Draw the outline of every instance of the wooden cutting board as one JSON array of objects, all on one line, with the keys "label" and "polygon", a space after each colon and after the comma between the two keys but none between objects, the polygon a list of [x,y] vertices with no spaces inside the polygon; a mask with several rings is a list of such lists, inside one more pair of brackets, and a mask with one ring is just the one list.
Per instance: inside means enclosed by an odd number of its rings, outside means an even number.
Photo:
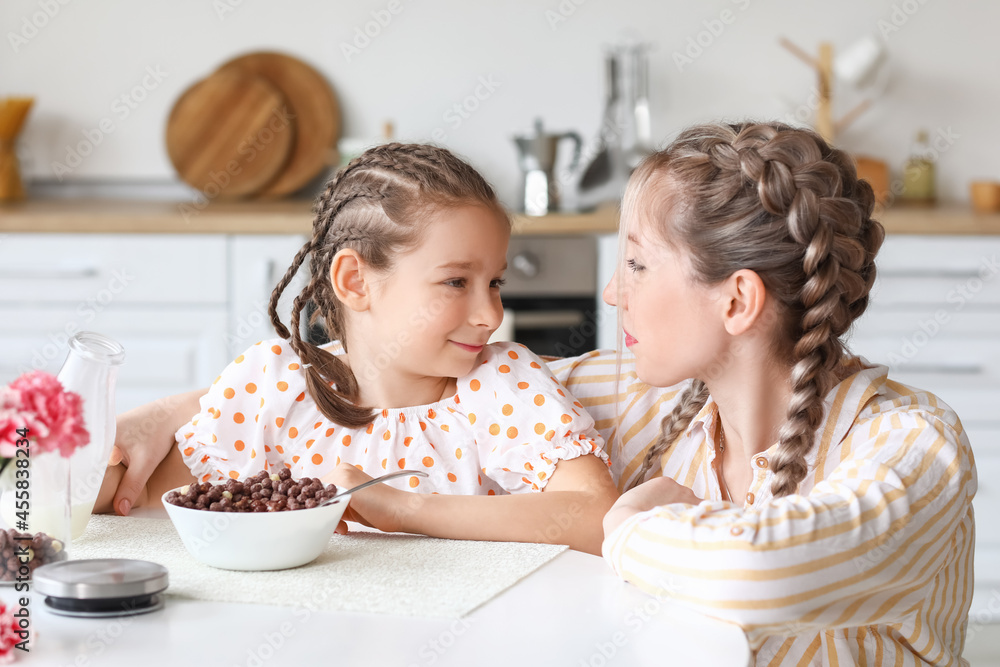
[{"label": "wooden cutting board", "polygon": [[341,124],[340,110],[336,96],[330,85],[321,74],[305,62],[281,53],[271,52],[253,52],[228,61],[219,68],[219,72],[240,71],[262,77],[282,93],[295,120],[297,135],[289,161],[279,176],[257,194],[266,197],[277,197],[297,191],[323,171],[336,165],[338,161],[336,150]]},{"label": "wooden cutting board", "polygon": [[168,119],[166,137],[168,155],[182,179],[211,198],[231,198],[252,195],[266,187],[279,176],[291,156],[296,137],[296,125],[285,111],[286,101],[281,92],[264,78],[242,71],[233,70],[215,73],[189,88],[176,102]]}]

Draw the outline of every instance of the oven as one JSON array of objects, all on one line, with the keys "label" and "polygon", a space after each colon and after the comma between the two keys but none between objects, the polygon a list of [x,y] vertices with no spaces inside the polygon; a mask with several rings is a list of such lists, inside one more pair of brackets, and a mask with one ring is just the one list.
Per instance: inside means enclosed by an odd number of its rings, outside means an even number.
[{"label": "oven", "polygon": [[578,355],[597,348],[598,312],[597,239],[592,235],[567,235],[553,236],[528,235],[511,237],[508,255],[508,266],[501,294],[504,307],[504,322],[491,340],[512,340],[523,344],[537,354],[562,357]]}]

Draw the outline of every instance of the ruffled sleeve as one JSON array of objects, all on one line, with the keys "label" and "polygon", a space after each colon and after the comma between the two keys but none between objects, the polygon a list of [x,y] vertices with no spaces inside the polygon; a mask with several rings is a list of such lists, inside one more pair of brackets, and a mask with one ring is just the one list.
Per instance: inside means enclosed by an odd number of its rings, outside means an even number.
[{"label": "ruffled sleeve", "polygon": [[283,403],[287,406],[294,399],[297,388],[288,386],[288,373],[281,371],[298,361],[284,340],[274,339],[255,344],[229,364],[200,400],[200,412],[174,434],[184,461],[194,477],[204,482],[245,477],[266,467],[265,463],[272,455],[265,443],[264,431],[270,421],[267,415],[271,413],[284,414]]},{"label": "ruffled sleeve", "polygon": [[511,343],[495,343],[485,347],[483,361],[468,375],[459,379],[460,409],[464,411],[472,426],[484,474],[495,481],[510,494],[543,489],[559,461],[594,454],[608,464],[608,458],[603,449],[604,442],[594,426],[594,421],[586,411],[552,375],[544,362],[523,345]]}]

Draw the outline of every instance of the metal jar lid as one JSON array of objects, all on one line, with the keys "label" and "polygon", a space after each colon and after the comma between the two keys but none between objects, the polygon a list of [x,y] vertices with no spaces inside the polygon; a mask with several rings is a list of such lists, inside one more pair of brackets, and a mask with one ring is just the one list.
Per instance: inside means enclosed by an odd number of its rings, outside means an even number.
[{"label": "metal jar lid", "polygon": [[68,560],[37,567],[32,576],[35,590],[39,593],[54,598],[62,598],[81,601],[138,598],[148,597],[166,589],[168,585],[168,570],[160,564],[140,560],[107,558],[102,559]]}]

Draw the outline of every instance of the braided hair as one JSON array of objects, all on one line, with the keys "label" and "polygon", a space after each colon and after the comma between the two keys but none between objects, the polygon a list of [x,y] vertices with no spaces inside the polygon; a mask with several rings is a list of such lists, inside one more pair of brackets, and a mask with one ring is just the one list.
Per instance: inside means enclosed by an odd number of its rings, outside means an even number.
[{"label": "braided hair", "polygon": [[[315,203],[312,236],[296,254],[290,266],[273,291],[269,302],[269,316],[277,334],[286,340],[303,361],[308,391],[325,417],[344,426],[364,426],[374,419],[372,408],[358,404],[359,388],[354,372],[337,356],[301,338],[301,312],[311,302],[315,307],[310,324],[321,322],[330,338],[340,340],[346,351],[344,310],[332,287],[330,272],[333,258],[342,248],[354,249],[369,267],[378,271],[389,270],[397,254],[417,246],[429,211],[463,204],[482,205],[496,212],[502,219],[509,220],[493,189],[474,168],[445,149],[427,145],[390,143],[371,148],[346,165],[328,184]],[[311,268],[311,280],[293,302],[290,329],[281,322],[277,312],[279,298],[308,257]]]},{"label": "braided hair", "polygon": [[[771,466],[773,471],[772,492],[775,497],[793,494],[808,473],[806,458],[822,420],[826,394],[837,382],[836,368],[846,353],[841,337],[866,309],[876,274],[874,258],[884,239],[884,226],[871,218],[875,199],[869,183],[858,179],[853,159],[812,132],[778,123],[707,124],[686,129],[669,147],[647,159],[631,178],[625,198],[626,211],[642,206],[666,241],[685,249],[697,280],[706,285],[718,284],[740,269],[755,270],[778,307],[782,337],[774,342],[776,356],[792,360],[791,381],[792,394]],[[704,384],[696,380],[662,424],[660,438],[651,446],[633,483],[638,483],[684,431],[709,397]],[[673,199],[665,206],[641,199],[654,180],[667,186]]]}]

